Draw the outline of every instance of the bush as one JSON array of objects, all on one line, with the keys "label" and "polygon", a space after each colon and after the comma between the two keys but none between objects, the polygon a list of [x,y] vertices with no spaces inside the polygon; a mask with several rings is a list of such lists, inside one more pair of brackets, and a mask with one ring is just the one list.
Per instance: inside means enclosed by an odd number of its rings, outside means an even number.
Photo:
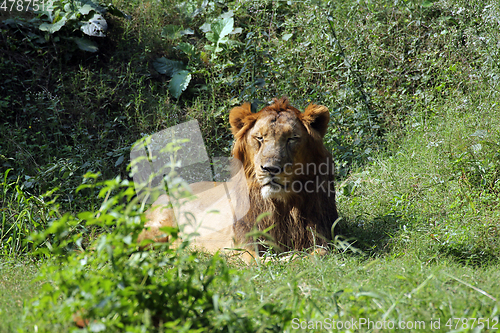
[{"label": "bush", "polygon": [[[172,330],[184,332],[221,331],[255,332],[259,327],[279,331],[291,320],[290,310],[265,302],[246,302],[246,308],[241,309],[239,301],[243,299],[242,295],[224,293],[219,290],[232,290],[231,284],[238,282],[238,273],[227,266],[226,261],[216,254],[210,260],[204,260],[196,253],[189,250],[189,239],[185,239],[175,248],[171,245],[177,238],[177,229],[166,227],[163,231],[171,236],[171,242],[154,246],[154,250],[142,250],[137,243],[137,237],[143,226],[143,217],[132,184],[118,178],[95,185],[101,187],[100,198],[107,196],[98,212],[83,212],[76,215],[67,214],[50,225],[47,230],[34,235],[38,243],[44,242],[51,245],[38,251],[49,258],[39,278],[50,282],[43,285],[41,293],[31,304],[27,313],[26,330],[36,329],[40,332],[59,332],[71,330],[76,320],[87,325],[84,331],[99,332],[151,332]],[[84,233],[72,233],[79,224],[89,228],[97,226],[105,231],[88,247]],[[269,320],[269,315],[277,319]]]}]

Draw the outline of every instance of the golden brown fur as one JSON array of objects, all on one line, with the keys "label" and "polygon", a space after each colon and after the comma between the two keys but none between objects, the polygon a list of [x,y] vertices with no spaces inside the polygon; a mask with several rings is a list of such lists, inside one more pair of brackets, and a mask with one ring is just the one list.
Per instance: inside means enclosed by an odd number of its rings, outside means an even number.
[{"label": "golden brown fur", "polygon": [[[325,246],[332,237],[331,228],[338,216],[335,201],[333,160],[331,156],[323,144],[322,139],[326,132],[330,117],[327,107],[310,104],[303,113],[291,106],[285,97],[253,114],[248,103],[231,110],[229,118],[235,141],[232,152],[235,159],[241,161],[249,192],[250,208],[244,217],[236,221],[231,217],[231,213],[224,208],[220,216],[213,218],[230,227],[207,238],[200,237],[195,243],[210,250],[215,250],[235,246],[244,246],[252,250],[254,240],[246,235],[253,230],[263,231],[267,229],[274,242],[283,250],[301,250],[317,245]],[[170,198],[162,196],[147,214],[148,221],[145,226],[151,228],[140,235],[139,239],[159,237],[158,227],[171,226],[181,222],[175,222],[171,209],[163,208]],[[217,197],[216,191],[199,191],[199,195],[191,207],[196,218],[200,217],[205,206],[199,205],[196,201],[206,201]],[[271,214],[256,222],[259,215],[266,212]],[[206,185],[194,184],[194,188],[206,188]],[[264,248],[259,244],[259,251]],[[219,242],[213,242],[217,237]]]},{"label": "golden brown fur", "polygon": [[[273,226],[269,233],[282,249],[306,249],[316,245],[326,245],[331,238],[331,228],[338,216],[335,201],[335,194],[333,186],[334,174],[332,157],[323,144],[322,139],[327,129],[330,114],[325,106],[309,105],[303,113],[291,106],[285,97],[255,114],[250,112],[250,104],[231,110],[230,121],[235,141],[232,155],[243,163],[250,193],[250,210],[245,217],[234,224],[235,242],[242,244],[249,242],[246,236],[255,226],[260,232]],[[273,175],[277,179],[277,187],[283,184],[294,184],[294,189],[277,188],[278,193],[272,193],[264,199],[259,173],[261,165],[266,162],[282,169],[280,173]],[[299,137],[298,142],[293,143],[296,147],[289,149],[278,136],[285,134],[284,140],[295,136]],[[265,158],[259,158],[259,154],[266,149],[266,136],[273,136],[274,144],[265,154]],[[272,213],[255,223],[257,217],[265,212]],[[317,167],[314,173],[314,165],[328,165],[320,173]],[[255,136],[262,139],[263,143],[255,145]],[[292,151],[287,158],[286,150]],[[301,173],[299,167],[303,168]]]}]

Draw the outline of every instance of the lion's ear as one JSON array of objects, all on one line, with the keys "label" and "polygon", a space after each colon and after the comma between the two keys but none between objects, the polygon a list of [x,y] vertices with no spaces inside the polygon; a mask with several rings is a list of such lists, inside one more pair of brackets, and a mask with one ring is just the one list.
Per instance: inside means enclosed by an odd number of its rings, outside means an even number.
[{"label": "lion's ear", "polygon": [[326,134],[330,118],[330,115],[327,107],[320,105],[310,104],[305,110],[302,117],[302,120],[306,126],[311,128],[318,132],[322,138]]},{"label": "lion's ear", "polygon": [[252,115],[251,108],[251,104],[249,103],[244,103],[242,106],[236,107],[231,110],[229,116],[229,120],[231,127],[231,128],[233,135],[235,135],[243,128],[246,123],[245,118],[251,115]]}]

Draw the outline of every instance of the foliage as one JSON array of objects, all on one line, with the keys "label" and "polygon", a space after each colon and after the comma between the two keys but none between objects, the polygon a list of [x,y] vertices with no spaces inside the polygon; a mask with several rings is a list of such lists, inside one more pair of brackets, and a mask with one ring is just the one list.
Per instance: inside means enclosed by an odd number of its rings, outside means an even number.
[{"label": "foliage", "polygon": [[35,196],[26,191],[19,178],[15,181],[9,181],[8,174],[12,171],[9,169],[4,173],[0,188],[0,219],[1,223],[0,234],[0,257],[17,257],[24,254],[31,254],[36,248],[31,240],[29,240],[29,236],[32,232],[45,230],[49,222],[53,220],[56,212],[53,207],[54,200],[49,200],[51,193],[47,193],[41,196]]},{"label": "foliage", "polygon": [[187,70],[182,62],[166,59],[163,57],[155,60],[153,64],[156,71],[161,74],[166,74],[171,77],[168,88],[173,97],[178,99],[182,93],[188,86],[191,79],[191,73]]},{"label": "foliage", "polygon": [[[207,83],[191,89],[192,93],[211,100],[211,108],[217,113],[214,95],[223,96],[230,103],[252,101],[254,109],[273,98],[284,94],[304,105],[311,100],[331,106],[332,125],[326,139],[339,163],[339,176],[345,177],[353,165],[361,165],[370,161],[374,153],[386,146],[385,131],[406,126],[406,118],[422,113],[431,117],[433,105],[446,97],[455,88],[466,91],[466,85],[456,86],[457,81],[452,79],[453,74],[465,79],[466,72],[476,72],[479,65],[473,62],[466,64],[467,69],[458,70],[459,57],[473,58],[481,51],[469,45],[484,32],[494,30],[494,22],[484,19],[480,30],[458,26],[457,21],[468,22],[468,18],[479,13],[480,9],[465,10],[460,4],[410,1],[379,5],[368,2],[347,3],[329,2],[280,2],[258,1],[220,8],[209,3],[198,6],[194,3],[176,8],[182,15],[174,17],[181,23],[165,26],[178,33],[165,34],[167,43],[172,49],[170,60],[188,58],[187,65],[192,76],[189,85],[198,82],[197,76]],[[228,48],[218,48],[232,26],[231,18],[242,33],[227,38]],[[183,79],[178,89],[183,89],[186,83]],[[169,90],[173,92],[173,81],[169,82]],[[386,33],[394,30],[402,35]],[[217,27],[214,33],[209,30],[213,26]],[[361,22],[357,26],[350,22]]]},{"label": "foliage", "polygon": [[[388,5],[384,2],[339,3],[254,1],[220,6],[213,2],[155,2],[147,5],[122,4],[122,10],[135,13],[142,28],[127,20],[116,20],[108,32],[109,43],[98,53],[74,59],[70,62],[26,27],[12,22],[2,26],[2,37],[6,52],[1,66],[1,101],[7,122],[0,125],[3,133],[13,134],[0,142],[1,148],[9,162],[0,162],[17,175],[28,174],[41,194],[52,187],[38,174],[49,165],[58,164],[60,168],[71,166],[72,175],[63,180],[68,188],[62,197],[74,206],[72,195],[80,177],[88,171],[100,171],[108,178],[118,171],[124,177],[124,164],[116,164],[138,137],[191,118],[197,118],[207,140],[208,149],[212,154],[229,155],[231,137],[227,127],[227,109],[246,100],[256,109],[276,96],[287,95],[302,108],[310,102],[322,103],[330,107],[332,123],[326,138],[338,164],[338,176],[344,180],[353,166],[369,163],[377,152],[386,149],[388,135],[412,124],[412,119],[434,117],[438,111],[437,105],[451,97],[451,92],[456,91],[466,94],[481,76],[494,86],[496,66],[494,17],[481,10],[485,5],[468,7],[459,2],[436,2],[425,5],[415,1],[399,2]],[[39,165],[30,157],[37,148],[37,142],[44,142]],[[21,50],[28,58],[21,59],[14,50]],[[480,17],[477,26],[471,23],[473,17]],[[169,77],[168,85],[163,84],[163,74]],[[465,62],[460,59],[492,59]],[[45,112],[49,113],[45,118],[36,115]],[[51,72],[61,73],[56,79]],[[39,66],[38,61],[51,66]]]},{"label": "foliage", "polygon": [[[197,52],[194,46],[186,42],[181,42],[175,47],[189,57],[189,63],[193,69],[187,70],[182,62],[163,58],[165,57],[158,58],[154,61],[153,66],[157,72],[171,77],[168,88],[173,97],[178,99],[184,90],[188,87],[192,73],[198,73],[202,74],[207,71],[202,66],[209,63],[208,56],[204,51]],[[217,58],[217,54],[223,51],[222,44],[230,46],[238,43],[228,38],[228,34],[236,34],[241,32],[241,28],[233,30],[234,20],[232,16],[234,12],[230,11],[222,14],[211,23],[205,22],[199,29],[204,32],[207,40],[212,43],[207,43],[203,48],[210,52],[210,62],[214,63]],[[190,29],[181,31],[182,27],[173,25],[166,25],[161,34],[171,41],[176,41],[184,35],[192,35],[194,31]],[[203,7],[198,10],[202,11]]]},{"label": "foliage", "polygon": [[[69,31],[79,30],[88,36],[101,37],[105,37],[108,25],[103,15],[108,12],[125,18],[125,14],[117,9],[111,3],[106,7],[101,6],[92,0],[55,0],[41,6],[41,10],[36,10],[35,13],[40,14],[43,23],[38,26],[38,29],[53,34],[64,28]],[[98,52],[98,46],[92,41],[88,39],[80,37],[69,37],[68,39],[73,40],[81,50],[85,51],[94,52]]]},{"label": "foliage", "polygon": [[373,253],[389,251],[395,257],[415,252],[425,260],[434,260],[436,253],[451,257],[463,264],[476,266],[493,265],[499,262],[500,244],[498,240],[498,220],[500,204],[497,187],[499,180],[498,137],[498,110],[494,106],[494,99],[484,103],[483,91],[479,90],[478,94],[468,94],[466,103],[474,110],[465,116],[460,108],[465,99],[459,99],[442,106],[441,112],[446,115],[423,123],[414,123],[413,131],[402,140],[398,139],[392,149],[394,155],[381,157],[363,171],[354,173],[340,186],[341,192],[338,199],[343,210],[356,222],[357,226],[349,224],[353,235],[364,235],[360,238],[367,241],[363,248]]},{"label": "foliage", "polygon": [[218,19],[214,22],[210,24],[205,23],[202,27],[202,29],[205,33],[207,40],[211,42],[211,44],[207,44],[204,48],[210,52],[211,56],[211,60],[213,61],[217,58],[217,54],[223,51],[221,44],[231,44],[228,35],[233,32],[234,19],[231,17],[233,12],[229,12],[226,14],[224,14]]},{"label": "foliage", "polygon": [[[230,294],[218,293],[218,289],[231,284],[236,273],[228,267],[224,260],[217,255],[208,261],[200,260],[199,255],[189,250],[189,238],[185,237],[175,248],[171,244],[177,241],[178,230],[165,227],[164,232],[171,237],[170,242],[154,247],[154,251],[143,249],[152,241],[147,241],[139,247],[137,236],[143,227],[143,215],[139,209],[140,203],[130,182],[118,178],[94,185],[85,185],[80,188],[102,186],[99,197],[104,200],[99,210],[95,212],[86,211],[75,215],[67,214],[33,237],[39,244],[44,243],[48,246],[38,251],[49,259],[42,270],[41,279],[52,281],[43,287],[28,313],[27,329],[35,325],[39,332],[65,331],[73,327],[75,318],[85,324],[90,332],[123,332],[163,331],[168,330],[197,332],[201,330],[254,332],[257,328],[275,324],[271,322],[260,323],[245,316],[242,311],[235,311],[235,304]],[[85,234],[70,231],[80,224],[88,228],[99,227],[106,231],[98,236],[90,247],[86,247]],[[290,320],[288,311],[275,309],[274,305],[262,303],[257,308],[271,308],[271,314],[282,318],[277,328]],[[180,187],[168,189],[173,196],[182,195],[184,190]]]}]

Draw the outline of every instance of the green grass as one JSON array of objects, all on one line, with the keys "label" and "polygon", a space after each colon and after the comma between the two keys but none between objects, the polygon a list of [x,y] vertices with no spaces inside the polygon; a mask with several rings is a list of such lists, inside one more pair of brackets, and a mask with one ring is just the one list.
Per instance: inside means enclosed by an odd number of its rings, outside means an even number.
[{"label": "green grass", "polygon": [[[230,285],[221,290],[221,303],[231,309],[258,309],[260,303],[272,302],[279,308],[291,309],[291,320],[284,331],[295,331],[296,323],[321,321],[323,325],[336,321],[362,323],[365,318],[375,322],[393,322],[396,326],[401,322],[409,323],[424,322],[426,328],[417,331],[429,331],[430,324],[439,320],[441,328],[432,330],[439,333],[453,331],[447,324],[450,319],[454,329],[458,318],[498,318],[499,274],[497,267],[476,268],[458,264],[452,260],[424,262],[415,256],[400,258],[365,259],[348,254],[344,255],[330,255],[321,259],[307,258],[281,262],[273,261],[258,268],[246,268],[238,266],[238,278]],[[23,316],[23,304],[36,294],[40,286],[31,282],[38,269],[30,264],[16,264],[2,267],[3,278],[2,285],[2,332],[14,332]],[[266,324],[266,312],[261,313],[248,311],[240,316],[251,318],[260,317],[262,326]],[[358,332],[370,332],[365,323]],[[232,301],[233,293],[239,295]],[[407,328],[406,332],[415,331]]]},{"label": "green grass", "polygon": [[[408,252],[419,254],[424,261],[442,254],[454,256],[459,262],[475,265],[498,264],[498,219],[500,212],[499,191],[499,107],[490,99],[485,101],[482,94],[470,94],[441,106],[440,114],[428,120],[412,123],[412,130],[405,133],[403,138],[392,139],[390,154],[380,156],[368,167],[359,172],[354,172],[342,185],[350,191],[340,191],[344,194],[339,197],[340,209],[353,223],[363,223],[362,229],[378,229],[381,222],[385,224],[386,232],[391,238],[391,251],[393,256],[404,255]],[[388,245],[383,242],[377,246]],[[466,98],[467,108],[463,104]]]},{"label": "green grass", "polygon": [[[48,253],[33,255],[35,248],[70,253],[76,248],[85,247],[98,237],[121,232],[107,225],[89,226],[84,218],[72,218],[60,224],[37,246],[29,236],[30,232],[42,233],[65,213],[97,212],[104,198],[97,195],[106,184],[93,185],[76,192],[78,185],[96,183],[92,178],[81,179],[88,172],[101,172],[100,179],[129,178],[126,166],[132,143],[142,137],[187,120],[198,119],[210,156],[229,156],[232,138],[228,126],[228,109],[247,100],[258,106],[284,94],[300,109],[312,101],[328,106],[332,119],[325,141],[336,159],[338,172],[337,197],[343,232],[337,250],[321,259],[272,260],[260,266],[247,267],[230,261],[231,278],[202,291],[218,297],[218,308],[204,302],[211,327],[275,331],[293,331],[294,320],[359,319],[425,322],[427,332],[431,321],[440,320],[441,328],[434,331],[460,331],[453,318],[499,318],[500,202],[500,56],[498,47],[500,11],[497,1],[464,0],[417,1],[246,1],[209,4],[195,16],[201,1],[113,1],[131,20],[106,15],[110,29],[106,38],[94,38],[100,53],[85,53],[62,41],[82,35],[72,28],[49,36],[30,25],[0,24],[0,170],[3,176],[0,188],[0,332],[31,329],[35,317],[30,299],[40,294],[39,300],[52,292],[68,302],[49,302],[45,310],[64,309],[52,313],[66,331],[71,330],[72,298],[83,302],[70,284],[80,275],[88,278],[72,285],[97,291],[87,301],[99,300],[110,285],[98,289],[99,281],[115,281],[124,271],[113,273],[94,267],[87,272],[80,264],[80,256],[98,256],[104,253],[76,254],[63,265],[44,272],[45,283],[31,283],[39,268],[30,259],[35,256],[49,267]],[[178,100],[168,87],[171,78],[156,71],[153,62],[160,56],[186,64],[193,78]],[[212,44],[200,27],[206,22],[214,23],[225,12],[242,32],[230,35],[218,54],[208,52]],[[155,272],[155,283],[161,284],[171,270],[162,268]],[[193,34],[179,35],[167,31],[192,28]],[[201,269],[211,263],[204,254],[197,262]],[[182,42],[193,46],[193,54],[181,51]],[[121,205],[110,216],[122,216]],[[16,13],[1,14],[3,19],[16,17]],[[176,283],[186,283],[186,276],[180,275]],[[131,317],[143,310],[130,308]],[[23,307],[29,308],[26,322]],[[153,254],[150,263],[159,263]],[[454,327],[445,325],[450,318]]]},{"label": "green grass", "polygon": [[42,282],[34,282],[36,276],[38,272],[38,264],[26,260],[6,261],[2,260],[0,263],[0,304],[3,304],[0,308],[0,331],[5,333],[16,332],[24,316],[24,311],[30,304],[30,300],[38,294]]},{"label": "green grass", "polygon": [[[465,267],[447,259],[436,262],[424,262],[414,254],[395,259],[389,257],[368,260],[347,255],[341,256],[330,256],[321,260],[302,259],[287,263],[272,263],[258,270],[248,270],[243,276],[252,281],[251,285],[242,283],[239,287],[248,293],[255,292],[265,300],[274,299],[294,309],[293,317],[301,321],[323,321],[327,318],[343,322],[365,318],[374,321],[393,321],[397,326],[398,321],[413,322],[424,321],[427,329],[417,331],[429,331],[431,321],[440,320],[442,327],[435,332],[453,331],[444,325],[449,319],[456,318],[479,317],[490,318],[498,315],[498,271],[492,267],[478,270],[472,267]],[[359,332],[370,331],[365,325]],[[288,330],[293,332],[293,326],[289,326]]]}]

